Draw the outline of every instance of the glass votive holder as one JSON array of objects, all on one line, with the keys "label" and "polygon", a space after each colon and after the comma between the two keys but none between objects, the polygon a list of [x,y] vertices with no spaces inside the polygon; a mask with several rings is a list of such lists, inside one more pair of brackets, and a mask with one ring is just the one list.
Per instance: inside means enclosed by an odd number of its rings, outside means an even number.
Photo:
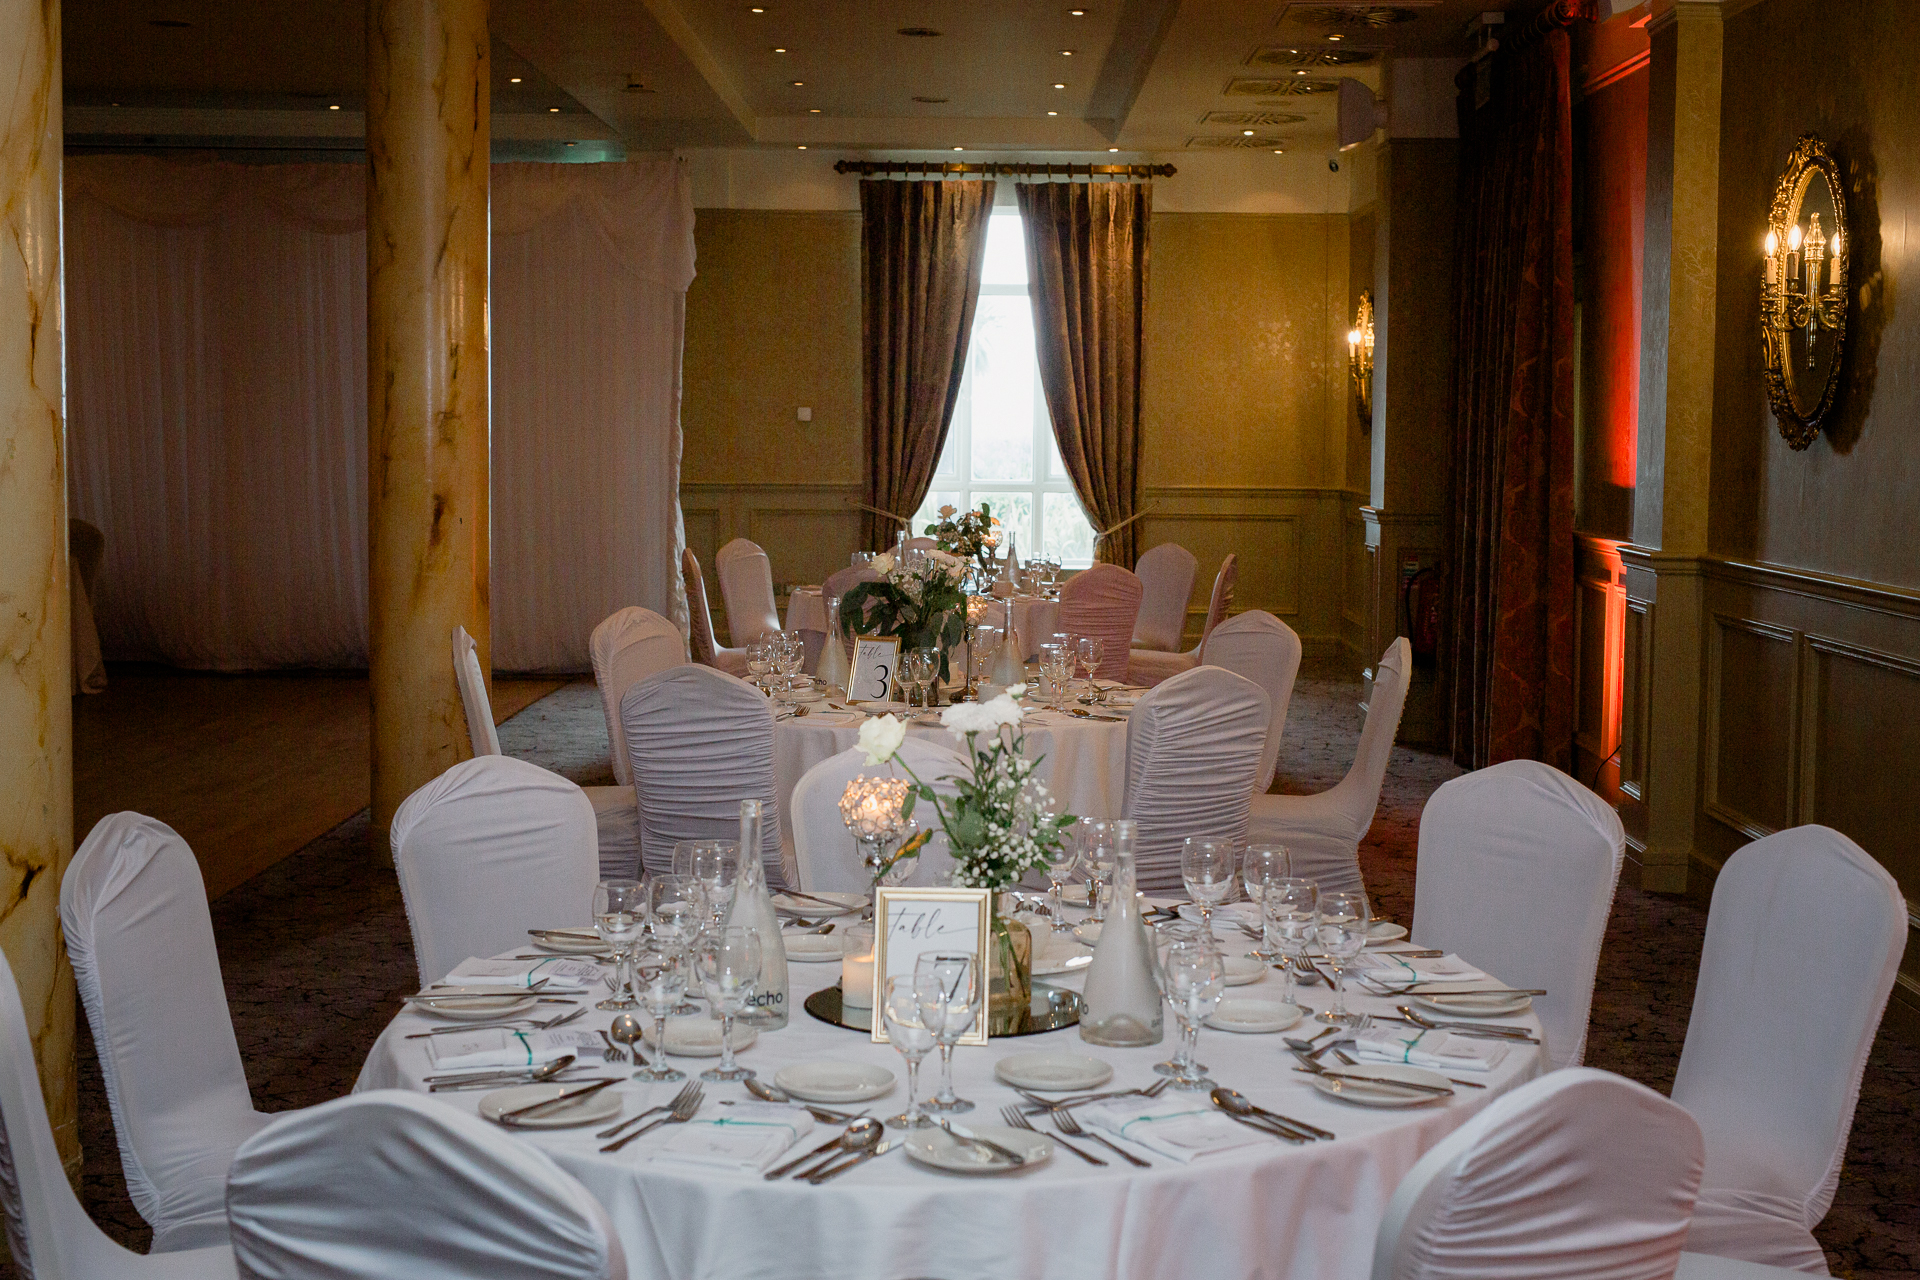
[{"label": "glass votive holder", "polygon": [[857,923],[843,927],[842,932],[841,1002],[843,1007],[872,1009],[874,996],[875,950],[875,929],[872,923]]}]

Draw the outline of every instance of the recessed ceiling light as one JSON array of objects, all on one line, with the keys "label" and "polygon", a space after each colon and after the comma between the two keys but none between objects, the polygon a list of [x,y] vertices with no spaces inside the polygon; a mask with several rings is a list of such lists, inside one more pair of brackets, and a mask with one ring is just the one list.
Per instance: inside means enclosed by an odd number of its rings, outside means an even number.
[{"label": "recessed ceiling light", "polygon": [[1300,69],[1295,72],[1296,76],[1305,76],[1309,74],[1306,69]]},{"label": "recessed ceiling light", "polygon": [[1254,136],[1255,131],[1251,129],[1243,130],[1243,136]]},{"label": "recessed ceiling light", "polygon": [[797,147],[797,149],[803,151],[809,148],[804,144],[802,144]]},{"label": "recessed ceiling light", "polygon": [[1061,56],[1073,56],[1075,51],[1071,49],[1064,49],[1060,51]]},{"label": "recessed ceiling light", "polygon": [[1059,114],[1057,111],[1053,111],[1049,110],[1046,114],[1051,117],[1055,117]]},{"label": "recessed ceiling light", "polygon": [[791,87],[805,87],[805,81],[795,80],[790,82]]},{"label": "recessed ceiling light", "polygon": [[573,147],[578,145],[576,141],[571,141],[565,141],[564,145],[568,147]]},{"label": "recessed ceiling light", "polygon": [[1273,153],[1277,155],[1284,154],[1283,149],[1275,148]]},{"label": "recessed ceiling light", "polygon": [[1081,17],[1086,16],[1087,12],[1085,9],[1076,8],[1069,10],[1070,16]]},{"label": "recessed ceiling light", "polygon": [[341,109],[338,104],[330,104],[328,109],[332,111],[337,111]]},{"label": "recessed ceiling light", "polygon": [[963,147],[959,146],[954,146],[952,149],[953,151],[958,152],[963,151]]},{"label": "recessed ceiling light", "polygon": [[1067,86],[1063,83],[1054,83],[1052,87],[1057,90],[1064,90]]},{"label": "recessed ceiling light", "polygon": [[561,109],[557,107],[550,107],[549,109],[550,113],[558,113]]},{"label": "recessed ceiling light", "polygon": [[510,83],[517,84],[522,82],[522,77],[515,76],[510,78]]},{"label": "recessed ceiling light", "polygon": [[821,114],[821,109],[817,108],[809,109],[809,114]]},{"label": "recessed ceiling light", "polygon": [[1107,149],[1111,153],[1117,153],[1120,149],[1116,147],[1111,147]]},{"label": "recessed ceiling light", "polygon": [[1330,42],[1338,42],[1342,40],[1343,36],[1337,32],[1327,37]]},{"label": "recessed ceiling light", "polygon": [[787,48],[783,47],[774,47],[771,51],[777,54],[784,54],[788,52]]}]

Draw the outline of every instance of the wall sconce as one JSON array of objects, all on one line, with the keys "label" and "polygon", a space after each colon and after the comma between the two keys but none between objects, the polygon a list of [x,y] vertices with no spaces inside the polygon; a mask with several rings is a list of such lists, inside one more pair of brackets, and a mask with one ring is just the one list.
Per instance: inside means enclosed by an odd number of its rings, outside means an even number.
[{"label": "wall sconce", "polygon": [[1849,256],[1852,234],[1846,219],[1845,198],[1837,163],[1814,134],[1800,138],[1775,189],[1764,247],[1765,270],[1761,298],[1761,333],[1768,397],[1782,435],[1795,451],[1807,448],[1836,400],[1846,330]]},{"label": "wall sconce", "polygon": [[1375,337],[1372,294],[1370,290],[1362,290],[1357,306],[1354,325],[1348,333],[1350,379],[1363,432],[1370,433],[1371,425],[1373,363]]}]

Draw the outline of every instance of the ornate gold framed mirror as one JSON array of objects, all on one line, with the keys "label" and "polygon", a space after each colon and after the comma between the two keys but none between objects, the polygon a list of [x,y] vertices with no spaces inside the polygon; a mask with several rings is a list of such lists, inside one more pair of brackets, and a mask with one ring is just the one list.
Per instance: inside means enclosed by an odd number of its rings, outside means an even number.
[{"label": "ornate gold framed mirror", "polygon": [[1815,134],[1800,138],[1775,189],[1765,242],[1765,271],[1761,299],[1761,332],[1766,385],[1772,410],[1784,439],[1797,451],[1812,443],[1837,398],[1846,333],[1849,253],[1852,241],[1838,165]]},{"label": "ornate gold framed mirror", "polygon": [[1370,433],[1374,343],[1374,322],[1371,290],[1362,290],[1357,304],[1354,323],[1348,334],[1350,379],[1362,430]]}]

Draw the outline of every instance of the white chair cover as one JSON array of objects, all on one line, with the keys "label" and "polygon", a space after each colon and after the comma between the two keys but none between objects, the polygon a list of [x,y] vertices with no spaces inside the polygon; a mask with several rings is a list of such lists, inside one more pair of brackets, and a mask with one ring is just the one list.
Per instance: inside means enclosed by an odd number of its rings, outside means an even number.
[{"label": "white chair cover", "polygon": [[751,798],[763,801],[763,861],[769,885],[778,889],[789,882],[783,859],[773,768],[773,719],[768,699],[743,680],[691,663],[652,676],[629,690],[621,706],[639,811],[643,865],[655,875],[671,871],[673,844],[686,840],[712,839],[738,841],[740,801]]},{"label": "white chair cover", "polygon": [[498,735],[491,711],[485,674],[480,667],[476,643],[462,625],[454,628],[452,640],[454,666],[474,756],[501,754]]},{"label": "white chair cover", "polygon": [[1643,1086],[1599,1070],[1576,1068],[1547,1075],[1495,1100],[1423,1156],[1397,1186],[1376,1235],[1371,1280],[1669,1280],[1678,1258],[1704,1161],[1699,1130],[1684,1110]]},{"label": "white chair cover", "polygon": [[[867,766],[865,753],[856,747],[832,756],[809,769],[795,786],[791,799],[795,854],[800,889],[805,892],[867,892],[871,875],[862,862],[855,842],[843,821],[837,805],[849,782],[860,777],[908,777],[906,770],[889,764]],[[909,735],[897,753],[906,768],[945,797],[955,794],[949,779],[970,769],[966,755],[936,741]],[[921,852],[907,884],[944,886],[953,867],[951,852],[936,816],[923,801],[916,807],[915,820],[936,832]]]},{"label": "white chair cover", "polygon": [[1218,667],[1200,667],[1162,683],[1141,698],[1129,717],[1127,729],[1127,781],[1122,815],[1139,823],[1135,849],[1137,887],[1148,893],[1176,892],[1181,888],[1180,857],[1183,840],[1191,836],[1223,837],[1243,844],[1247,837],[1248,807],[1266,739],[1270,712],[1267,694],[1256,683]]},{"label": "white chair cover", "polygon": [[513,756],[490,756],[460,762],[407,798],[395,815],[389,836],[423,987],[439,980],[468,957],[486,957],[526,944],[526,930],[587,922],[598,869],[594,812],[578,785]]},{"label": "white chair cover", "polygon": [[343,1098],[279,1119],[249,1142],[235,1160],[228,1193],[233,1225],[233,1250],[241,1276],[253,1280],[627,1280],[627,1261],[606,1212],[584,1187],[538,1148],[476,1117],[417,1093],[379,1089]]},{"label": "white chair cover", "polygon": [[1224,560],[1216,578],[1200,645],[1183,653],[1169,653],[1135,647],[1132,652],[1129,680],[1150,687],[1165,679],[1198,665],[1202,661],[1208,639],[1219,624],[1225,621],[1232,604],[1237,576],[1237,554],[1229,554]]},{"label": "white chair cover", "polygon": [[140,1214],[153,1226],[155,1252],[209,1247],[227,1240],[224,1186],[228,1166],[240,1144],[269,1121],[255,1110],[230,1019],[202,876],[192,851],[169,826],[137,813],[125,812],[102,818],[78,850],[61,883],[61,916],[68,949],[102,1069],[129,1193]]},{"label": "white chair cover", "polygon": [[1798,1270],[1691,1252],[1682,1252],[1673,1280],[1779,1280],[1786,1277],[1800,1277],[1808,1273]]},{"label": "white chair cover", "polygon": [[619,708],[625,692],[640,680],[688,660],[686,646],[674,624],[652,610],[629,606],[615,612],[595,627],[591,637],[590,648],[596,683],[601,694],[609,738],[611,759],[616,780],[624,786],[632,783]]},{"label": "white chair cover", "polygon": [[853,586],[866,582],[876,582],[881,580],[882,575],[868,566],[843,568],[828,576],[822,588],[823,607],[826,601],[842,598]]},{"label": "white chair cover", "polygon": [[767,634],[781,630],[776,604],[769,558],[759,546],[745,539],[733,539],[715,554],[716,569],[727,614],[732,642],[735,647],[743,648]]},{"label": "white chair cover", "polygon": [[743,677],[747,674],[746,656],[743,650],[718,647],[715,641],[704,577],[697,557],[689,547],[682,552],[683,582],[689,606],[691,655],[694,661]]},{"label": "white chair cover", "polygon": [[1715,884],[1689,1028],[1671,1094],[1699,1122],[1706,1136],[1707,1168],[1687,1249],[1826,1275],[1825,1256],[1811,1235],[1833,1200],[1868,1053],[1893,984],[1906,933],[1906,907],[1894,878],[1844,834],[1812,824],[1783,831],[1738,849],[1726,862]]},{"label": "white chair cover", "polygon": [[1102,660],[1095,673],[1098,678],[1124,682],[1128,677],[1131,638],[1144,591],[1139,577],[1120,566],[1102,563],[1076,574],[1061,588],[1059,619],[1055,629],[1081,637],[1099,637],[1105,642]]},{"label": "white chair cover", "polygon": [[1611,806],[1573,778],[1538,761],[1514,760],[1465,775],[1441,786],[1428,801],[1420,825],[1412,938],[1421,946],[1462,953],[1506,983],[1549,992],[1533,1001],[1545,1029],[1545,1048],[1555,1069],[1582,1062],[1600,948],[1624,855],[1625,831]]},{"label": "white chair cover", "polygon": [[1207,644],[1206,665],[1217,666],[1256,682],[1268,694],[1271,716],[1261,763],[1254,780],[1254,794],[1264,793],[1271,784],[1283,738],[1288,710],[1302,655],[1302,642],[1292,629],[1268,612],[1254,609],[1237,616],[1218,628]]},{"label": "white chair cover", "polygon": [[1254,843],[1276,843],[1288,846],[1295,875],[1315,880],[1323,892],[1365,889],[1358,861],[1358,845],[1368,831],[1376,811],[1403,705],[1411,656],[1409,641],[1397,637],[1376,666],[1366,721],[1362,729],[1354,762],[1342,781],[1327,791],[1305,796],[1263,794],[1253,797],[1248,839]]},{"label": "white chair cover", "polygon": [[1153,651],[1177,651],[1185,627],[1187,607],[1197,570],[1197,560],[1188,550],[1176,543],[1161,543],[1138,557],[1134,571],[1143,584],[1143,597],[1131,640],[1131,645]]},{"label": "white chair cover", "polygon": [[223,1240],[219,1245],[187,1251],[138,1255],[113,1242],[93,1223],[67,1181],[46,1110],[31,1039],[10,963],[0,953],[0,1213],[15,1274],[23,1280],[229,1280],[237,1275],[231,1250]]}]

